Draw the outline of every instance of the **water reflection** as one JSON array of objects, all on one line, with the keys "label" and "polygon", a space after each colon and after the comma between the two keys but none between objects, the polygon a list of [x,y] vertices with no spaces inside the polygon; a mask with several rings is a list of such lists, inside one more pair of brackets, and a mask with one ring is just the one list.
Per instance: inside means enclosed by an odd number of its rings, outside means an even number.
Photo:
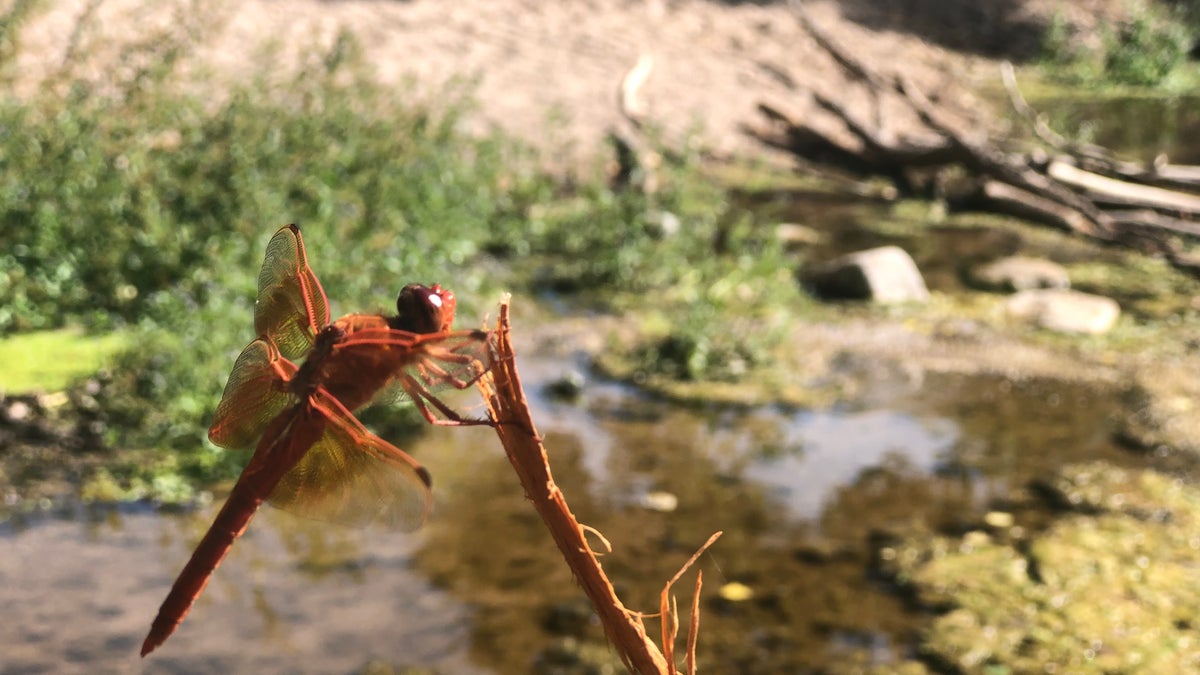
[{"label": "water reflection", "polygon": [[[1116,401],[1110,393],[1059,383],[931,374],[875,388],[870,404],[831,411],[680,409],[613,384],[592,385],[577,404],[555,404],[536,395],[562,363],[532,361],[521,364],[557,481],[581,521],[604,532],[616,549],[602,561],[630,608],[655,611],[661,585],[714,530],[727,534],[700,562],[706,577],[700,657],[708,672],[772,673],[816,669],[850,661],[885,662],[909,652],[925,620],[872,576],[871,550],[878,537],[915,524],[937,531],[976,526],[987,509],[1018,507],[1028,481],[1068,462],[1096,458],[1127,465],[1148,461],[1123,452],[1110,441]],[[332,528],[265,508],[233,551],[178,634],[142,664],[135,653],[159,601],[211,519],[212,509],[180,516],[141,510],[78,511],[7,528],[0,539],[0,605],[21,620],[0,622],[0,672],[49,672],[58,670],[207,672],[253,670],[323,672],[412,665],[456,673],[548,671],[584,662],[620,669],[596,622],[488,428],[436,430],[410,448],[435,476],[436,507],[430,523],[416,535]],[[641,497],[652,491],[669,492],[679,500],[674,511],[647,510]],[[722,601],[717,589],[733,580],[749,587],[754,596],[743,602]],[[686,603],[690,580],[678,591]]]},{"label": "water reflection", "polygon": [[[315,524],[266,508],[220,569],[182,627],[168,644],[143,662],[137,655],[139,645],[168,587],[213,516],[212,509],[188,515],[154,513],[146,509],[81,509],[26,521],[20,528],[7,525],[0,536],[0,604],[7,616],[0,624],[0,672],[175,672],[198,673],[251,672],[355,672],[374,662],[440,667],[449,672],[488,672],[471,665],[461,647],[467,636],[468,610],[433,588],[410,568],[411,554],[420,541],[404,535],[346,531]],[[331,551],[350,566],[326,566]],[[313,576],[314,562],[325,570]]]},{"label": "water reflection", "polygon": [[958,437],[956,425],[949,420],[936,418],[923,422],[909,414],[891,410],[872,410],[862,412],[842,413],[825,411],[799,413],[783,424],[785,437],[782,452],[766,454],[751,464],[744,473],[747,479],[772,488],[772,496],[785,504],[792,516],[805,520],[814,520],[820,515],[830,496],[840,487],[852,484],[866,469],[885,466],[898,460],[923,472],[930,472]]},{"label": "water reflection", "polygon": [[1174,164],[1200,164],[1200,145],[1197,140],[1200,129],[1200,112],[1195,96],[1166,96],[1152,97],[1144,96],[1115,96],[1107,98],[1090,98],[1074,96],[1035,100],[1034,105],[1048,116],[1051,127],[1071,137],[1077,136],[1111,149],[1124,156],[1145,161],[1152,160],[1157,153],[1166,153]]},{"label": "water reflection", "polygon": [[[653,612],[662,582],[716,529],[727,534],[701,562],[707,579],[701,660],[715,672],[771,673],[820,668],[853,657],[882,663],[910,651],[924,619],[871,576],[873,538],[916,524],[935,531],[977,526],[988,509],[1010,506],[1030,480],[1070,461],[1102,458],[1121,465],[1145,462],[1124,452],[1111,441],[1113,394],[1063,383],[930,374],[901,387],[891,382],[868,408],[827,411],[680,409],[611,384],[592,387],[576,405],[556,404],[534,397],[556,479],[581,521],[602,531],[616,548],[603,562],[630,607]],[[502,458],[466,444],[459,450],[442,448],[450,476],[442,482],[437,525],[417,556],[418,566],[440,586],[478,607],[472,636],[474,658],[503,672],[526,672],[567,638],[580,644],[603,643],[596,622],[559,622],[580,596]],[[678,509],[668,513],[642,509],[640,495],[662,490],[678,497]],[[745,603],[722,602],[715,590],[730,580],[748,585],[755,595]],[[536,392],[538,377],[525,377]]]}]

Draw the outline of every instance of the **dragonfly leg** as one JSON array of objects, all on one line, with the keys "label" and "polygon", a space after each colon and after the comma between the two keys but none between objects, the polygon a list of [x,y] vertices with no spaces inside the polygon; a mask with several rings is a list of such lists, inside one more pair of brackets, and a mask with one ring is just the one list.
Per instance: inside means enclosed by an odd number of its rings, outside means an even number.
[{"label": "dragonfly leg", "polygon": [[[492,425],[492,421],[464,417],[411,377],[405,376],[399,381],[402,387],[417,407],[422,416],[431,424],[439,426],[461,426]],[[445,417],[438,418],[430,409],[430,404]]]}]

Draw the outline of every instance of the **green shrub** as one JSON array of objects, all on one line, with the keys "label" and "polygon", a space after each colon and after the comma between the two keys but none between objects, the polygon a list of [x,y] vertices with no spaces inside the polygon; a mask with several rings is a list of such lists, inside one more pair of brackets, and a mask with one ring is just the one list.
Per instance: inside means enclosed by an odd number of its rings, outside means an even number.
[{"label": "green shrub", "polygon": [[663,152],[669,158],[659,170],[660,189],[651,193],[635,189],[614,189],[599,183],[586,184],[567,199],[544,195],[530,201],[520,229],[496,232],[505,250],[516,251],[532,264],[526,281],[534,288],[574,296],[577,302],[635,315],[665,317],[666,331],[657,330],[632,355],[638,371],[683,380],[738,380],[768,361],[783,332],[763,329],[773,314],[797,301],[801,293],[791,277],[791,263],[774,234],[734,207],[726,193],[701,174],[694,148],[677,152]]},{"label": "green shrub", "polygon": [[[143,39],[144,67],[102,87],[71,74],[30,100],[0,99],[0,229],[0,333],[81,324],[96,330],[125,326],[135,347],[122,353],[100,377],[103,437],[113,447],[158,450],[161,460],[109,474],[132,484],[153,485],[158,471],[208,478],[233,472],[236,462],[203,439],[236,354],[252,338],[255,285],[266,242],[279,226],[300,222],[312,265],[330,297],[333,313],[389,310],[400,287],[406,282],[443,283],[459,294],[461,324],[472,325],[504,284],[572,292],[616,310],[649,308],[672,317],[678,348],[663,347],[650,367],[686,378],[734,378],[763,358],[764,332],[736,331],[700,314],[735,307],[752,317],[797,294],[779,250],[748,221],[731,214],[722,193],[695,171],[695,156],[685,153],[665,165],[660,191],[612,190],[597,180],[564,186],[535,171],[527,150],[502,137],[467,137],[459,131],[461,116],[471,103],[468,90],[449,87],[433,100],[418,101],[410,90],[380,86],[349,35],[311,56],[293,76],[268,78],[269,61],[259,77],[208,99],[175,82],[174,69],[202,30]],[[0,46],[17,37],[0,31]]]},{"label": "green shrub", "polygon": [[[134,331],[136,346],[114,362],[103,397],[109,442],[119,446],[190,450],[200,446],[210,416],[238,350],[253,338],[252,314],[256,279],[266,241],[283,223],[302,223],[312,264],[330,296],[334,313],[387,310],[404,282],[444,283],[459,294],[465,322],[480,308],[488,271],[474,264],[496,221],[505,217],[498,195],[514,182],[507,165],[511,143],[498,138],[468,139],[457,131],[461,112],[469,101],[465,90],[448,88],[437,101],[414,102],[410,92],[376,85],[347,35],[285,82],[271,84],[264,77],[232,90],[219,103],[179,93],[167,70],[133,77],[102,92],[82,79],[70,79],[64,87],[48,87],[32,100],[0,99],[0,221],[5,246],[0,247],[0,333],[79,324],[97,331],[124,324]],[[164,52],[180,46],[165,37]]]},{"label": "green shrub", "polygon": [[1133,16],[1130,21],[1108,32],[1105,41],[1105,72],[1111,80],[1123,84],[1150,86],[1160,84],[1186,59],[1192,39],[1183,25],[1148,11],[1139,11]]},{"label": "green shrub", "polygon": [[1042,62],[1056,78],[1079,84],[1105,83],[1140,86],[1155,86],[1161,84],[1186,61],[1193,37],[1183,16],[1178,10],[1169,11],[1138,3],[1132,7],[1128,19],[1116,25],[1101,25],[1101,45],[1098,49],[1090,48],[1062,14],[1055,14],[1043,38]]}]

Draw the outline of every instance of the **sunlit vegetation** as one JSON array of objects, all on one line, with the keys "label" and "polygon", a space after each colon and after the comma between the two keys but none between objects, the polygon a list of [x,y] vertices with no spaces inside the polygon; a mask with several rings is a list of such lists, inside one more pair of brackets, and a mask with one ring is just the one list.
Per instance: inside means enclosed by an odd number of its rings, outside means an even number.
[{"label": "sunlit vegetation", "polygon": [[[643,366],[687,378],[738,377],[764,359],[774,334],[753,329],[736,336],[720,329],[714,313],[734,307],[754,320],[800,292],[778,277],[784,263],[775,241],[732,212],[722,192],[696,171],[697,159],[685,153],[665,165],[659,190],[612,189],[601,176],[563,182],[537,171],[530,151],[503,136],[468,136],[460,130],[462,115],[472,104],[469,90],[452,88],[424,100],[409,90],[380,87],[351,35],[342,35],[328,48],[311,50],[293,74],[264,62],[259,76],[237,85],[220,84],[220,98],[191,93],[205,87],[178,86],[180,66],[204,31],[194,25],[139,42],[134,67],[98,84],[68,62],[56,81],[28,99],[0,99],[0,218],[6,234],[0,257],[0,334],[78,327],[98,336],[120,329],[128,344],[94,378],[102,387],[101,436],[108,448],[144,449],[176,460],[151,464],[204,480],[229,474],[234,464],[203,437],[234,358],[251,335],[256,279],[266,240],[283,223],[301,223],[314,268],[326,287],[334,313],[386,310],[404,282],[443,283],[459,295],[460,325],[478,323],[502,290],[560,293],[606,311],[653,309],[673,319],[658,353],[646,352]],[[4,59],[11,59],[19,40],[19,5],[3,20]],[[60,388],[66,382],[52,379],[11,383],[13,388]],[[93,375],[96,364],[77,362],[74,374]],[[41,355],[55,361],[62,348],[42,345]],[[73,57],[84,62],[90,45],[83,39]]]},{"label": "sunlit vegetation", "polygon": [[[796,258],[785,250],[764,217],[751,215],[701,168],[700,147],[664,148],[654,190],[611,185],[601,171],[566,178],[541,172],[534,152],[510,138],[464,134],[462,120],[474,104],[469,87],[451,87],[424,97],[408,87],[382,87],[350,34],[304,51],[305,59],[286,67],[265,57],[254,76],[235,83],[205,81],[202,72],[184,67],[206,30],[186,22],[137,42],[124,57],[131,66],[98,83],[82,65],[104,33],[84,30],[60,73],[28,99],[0,98],[0,217],[6,244],[0,251],[0,334],[15,336],[67,327],[98,337],[119,330],[126,342],[97,342],[97,358],[113,354],[104,369],[84,358],[53,378],[9,379],[9,391],[63,388],[71,378],[91,377],[102,389],[96,423],[105,447],[148,451],[147,467],[205,480],[228,475],[237,463],[205,442],[204,433],[236,354],[250,340],[256,279],[266,241],[279,226],[292,221],[302,225],[313,265],[327,290],[334,313],[386,310],[404,282],[443,283],[458,294],[460,325],[476,325],[503,291],[566,299],[562,305],[617,314],[639,339],[618,343],[621,376],[644,382],[733,382],[763,379],[797,313],[813,311],[794,275]],[[11,75],[23,13],[37,3],[16,3],[0,21],[0,76]],[[38,347],[41,362],[57,361],[67,347]]]},{"label": "sunlit vegetation", "polygon": [[1046,33],[1043,44],[1043,65],[1057,79],[1078,84],[1108,84],[1142,86],[1160,86],[1180,70],[1188,57],[1188,53],[1195,38],[1194,30],[1184,19],[1185,12],[1181,9],[1166,10],[1151,3],[1133,3],[1126,21],[1104,26],[1099,44],[1087,44],[1062,15],[1056,15]]},{"label": "sunlit vegetation", "polygon": [[0,342],[0,363],[5,364],[0,374],[0,392],[59,391],[81,378],[95,373],[117,352],[130,346],[125,333],[112,333],[96,336],[88,336],[77,330],[59,329],[18,334]]}]

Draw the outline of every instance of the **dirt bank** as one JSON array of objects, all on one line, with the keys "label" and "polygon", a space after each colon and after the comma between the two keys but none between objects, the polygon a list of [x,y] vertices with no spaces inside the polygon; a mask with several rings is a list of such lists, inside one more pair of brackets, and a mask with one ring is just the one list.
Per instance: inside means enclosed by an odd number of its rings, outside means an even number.
[{"label": "dirt bank", "polygon": [[[808,120],[821,113],[805,99],[807,89],[831,94],[850,107],[867,104],[865,96],[799,24],[788,2],[749,3],[694,0],[601,0],[543,3],[526,0],[472,0],[467,2],[350,0],[335,2],[250,0],[246,2],[150,3],[143,0],[61,0],[38,12],[21,31],[17,68],[18,91],[29,92],[72,53],[87,54],[87,69],[98,78],[109,77],[114,64],[129,60],[128,46],[162,31],[197,31],[199,46],[190,68],[208,68],[233,79],[249,75],[256,61],[276,54],[292,60],[310,54],[313,44],[329,44],[342,27],[357,35],[382,79],[399,85],[411,78],[426,92],[458,77],[474,79],[481,104],[472,122],[482,128],[495,125],[577,160],[594,156],[608,131],[621,121],[616,102],[620,80],[643,56],[651,59],[652,69],[639,94],[649,122],[677,141],[695,130],[715,154],[761,154],[762,150],[740,132],[741,126],[756,119],[755,104],[765,100]],[[1099,15],[1121,11],[1111,0],[1064,3],[1049,1],[902,0],[882,6],[868,0],[806,2],[812,17],[840,44],[851,45],[859,58],[885,72],[902,69],[924,90],[940,94],[952,106],[978,115],[983,108],[971,93],[977,84],[994,76],[999,59],[1027,60],[1035,55],[1046,23],[1056,12],[1086,28]],[[904,132],[906,120],[898,115],[887,121],[896,133]]]}]

